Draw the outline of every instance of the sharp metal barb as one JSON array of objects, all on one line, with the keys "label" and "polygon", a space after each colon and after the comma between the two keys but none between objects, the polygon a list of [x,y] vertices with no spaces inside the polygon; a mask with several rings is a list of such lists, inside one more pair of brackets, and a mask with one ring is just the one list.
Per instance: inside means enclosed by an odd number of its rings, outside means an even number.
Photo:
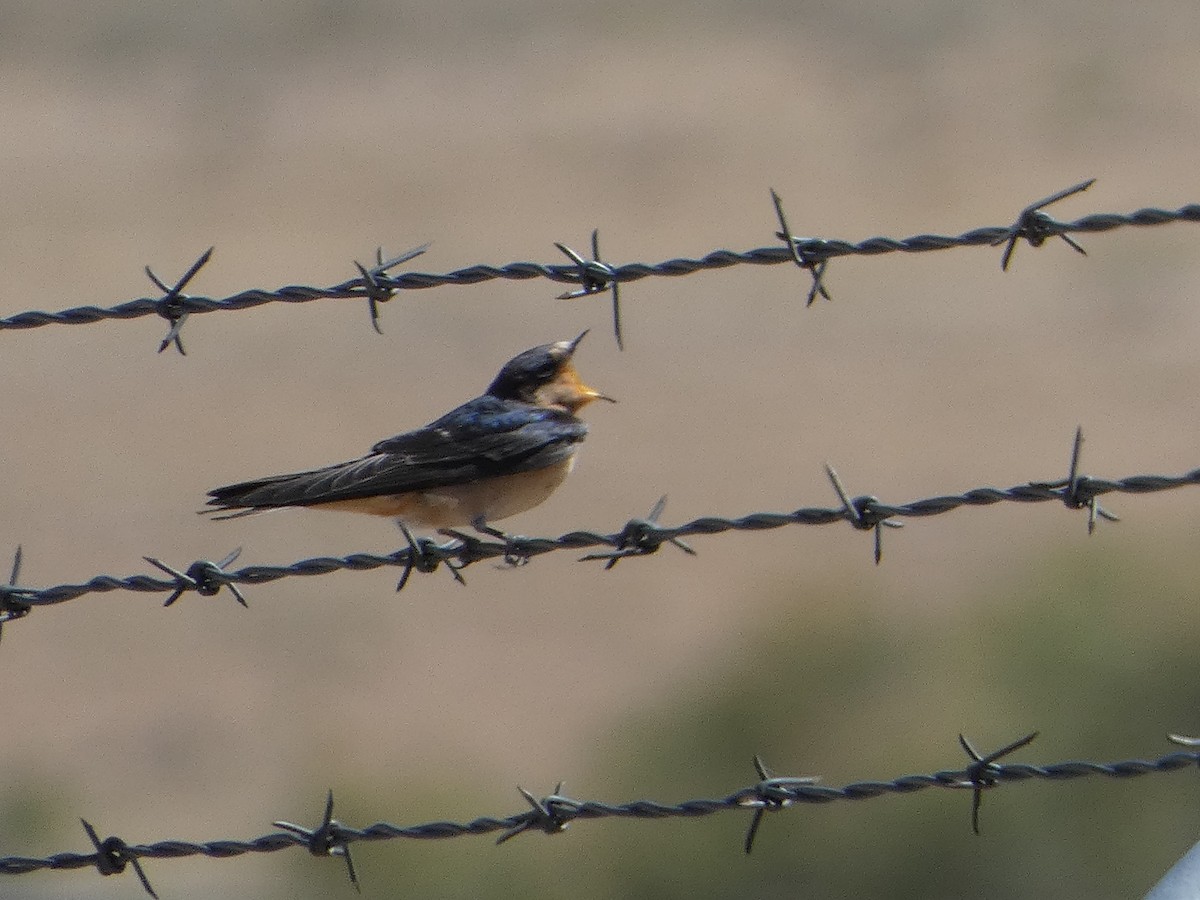
[{"label": "sharp metal barb", "polygon": [[355,259],[354,263],[362,275],[362,279],[368,302],[369,315],[373,329],[376,333],[382,335],[383,333],[379,325],[379,303],[384,302],[391,299],[391,293],[388,289],[379,287],[372,272]]},{"label": "sharp metal barb", "polygon": [[372,270],[372,274],[377,275],[385,274],[388,270],[426,253],[432,247],[432,242],[427,242],[386,260],[382,260],[382,247],[378,247],[376,253],[376,265]]},{"label": "sharp metal barb", "polygon": [[1042,199],[1027,207],[1026,211],[1030,212],[1038,210],[1046,206],[1051,205],[1071,196],[1089,189],[1095,182],[1096,178],[1091,178],[1075,185],[1061,190]]},{"label": "sharp metal barb", "polygon": [[28,615],[32,608],[29,604],[22,601],[17,586],[19,581],[23,555],[22,545],[18,545],[15,551],[10,577],[7,586],[9,590],[0,595],[0,640],[3,636],[3,624]]},{"label": "sharp metal barb", "polygon": [[863,528],[863,523],[861,514],[851,500],[842,482],[836,471],[829,463],[825,463],[825,471],[835,490],[841,502],[847,518],[857,528]]},{"label": "sharp metal barb", "polygon": [[[396,588],[397,592],[403,591],[413,571],[429,574],[435,571],[442,561],[433,551],[436,545],[431,540],[423,538],[418,539],[402,520],[398,520],[398,525],[407,542],[408,550],[404,563],[404,569]],[[447,558],[445,562],[454,577],[461,585],[465,585],[465,581],[451,562]]]},{"label": "sharp metal barb", "polygon": [[155,286],[156,287],[165,294],[169,294],[173,290],[163,282],[152,270],[148,264],[144,268],[144,272]]},{"label": "sharp metal barb", "polygon": [[744,840],[743,848],[746,855],[752,854],[753,845],[755,840],[766,810],[766,806],[760,806],[754,810],[751,822],[747,830]]},{"label": "sharp metal barb", "polygon": [[286,821],[273,821],[273,825],[295,835],[303,841],[310,854],[319,857],[329,857],[340,856],[345,860],[349,879],[357,892],[361,894],[361,888],[354,865],[350,848],[341,824],[333,818],[333,792],[331,788],[328,792],[321,824],[314,829]]},{"label": "sharp metal barb", "polygon": [[497,838],[496,844],[500,845],[522,833],[535,829],[540,830],[547,834],[556,834],[566,830],[570,822],[554,810],[556,801],[563,800],[560,796],[564,783],[560,781],[551,796],[539,799],[518,784],[517,789],[532,809],[523,815],[519,823],[506,831]]},{"label": "sharp metal barb", "polygon": [[755,811],[745,837],[743,845],[744,852],[748,855],[752,852],[754,842],[765,813],[790,807],[795,801],[794,793],[796,789],[819,782],[816,776],[791,777],[778,777],[768,768],[759,755],[755,755],[752,762],[760,781],[742,801],[743,805],[752,805]]},{"label": "sharp metal barb", "polygon": [[1077,426],[1074,438],[1068,474],[1064,487],[1063,502],[1070,509],[1088,509],[1088,535],[1094,534],[1098,518],[1103,518],[1108,521],[1119,522],[1120,518],[1101,507],[1096,495],[1082,489],[1088,482],[1087,477],[1080,474],[1080,466],[1081,452],[1084,439],[1081,426]]},{"label": "sharp metal barb", "polygon": [[620,283],[615,278],[611,283],[611,288],[612,302],[611,307],[614,335],[619,351],[624,351],[623,327],[622,326],[620,300]]},{"label": "sharp metal barb", "polygon": [[800,239],[794,236],[789,226],[784,212],[781,198],[772,187],[770,193],[781,229],[778,235],[786,243],[796,266],[809,272],[813,281],[806,297],[806,307],[811,306],[818,295],[831,302],[832,298],[824,286],[823,277],[828,263],[827,259],[814,259],[799,248]]},{"label": "sharp metal barb", "polygon": [[665,509],[667,501],[667,495],[663,494],[650,510],[646,518],[647,521],[656,524]]},{"label": "sharp metal barb", "polygon": [[1077,426],[1073,446],[1069,467],[1069,471],[1067,483],[1067,492],[1069,497],[1074,498],[1077,492],[1079,465],[1083,440],[1082,426]]},{"label": "sharp metal barb", "polygon": [[1056,230],[1061,225],[1040,211],[1045,207],[1088,189],[1095,183],[1095,178],[1057,192],[1025,207],[1007,233],[992,242],[993,246],[1006,244],[1001,261],[1002,271],[1007,271],[1018,241],[1024,237],[1032,247],[1039,247],[1050,237],[1055,234],[1080,254],[1087,255],[1083,247],[1065,233]]},{"label": "sharp metal barb", "polygon": [[656,553],[662,543],[670,543],[690,555],[696,555],[696,551],[677,536],[663,535],[659,533],[658,518],[666,508],[667,496],[663,495],[652,507],[649,514],[644,518],[630,520],[618,535],[605,541],[617,549],[610,552],[591,553],[581,557],[579,561],[606,560],[605,571],[611,570],[620,559],[632,556],[641,556]]},{"label": "sharp metal barb", "polygon": [[903,523],[890,519],[888,515],[875,511],[879,501],[874,495],[852,499],[836,471],[828,462],[825,466],[826,473],[841,502],[844,516],[855,529],[873,531],[873,556],[875,564],[880,565],[882,558],[882,527],[903,528]]},{"label": "sharp metal barb", "polygon": [[185,591],[196,588],[196,582],[186,574],[169,566],[155,558],[143,555],[143,559],[150,563],[175,579],[177,586],[164,603],[164,607],[168,607],[174,604],[182,595]]},{"label": "sharp metal barb", "polygon": [[770,188],[770,195],[773,202],[784,240],[796,265],[802,268],[806,267],[806,262],[801,256],[797,248],[796,240],[793,236],[784,212],[781,198],[774,188]]},{"label": "sharp metal barb", "polygon": [[487,558],[482,541],[472,536],[453,529],[440,529],[439,533],[452,538],[459,542],[460,546],[454,551],[460,561],[456,564],[448,555],[444,559],[444,563],[454,579],[462,586],[466,586],[465,578],[461,574],[461,570],[475,560]]},{"label": "sharp metal barb", "polygon": [[[554,242],[554,246],[570,258],[580,269],[585,269],[588,261],[568,246],[559,242]],[[569,299],[569,295],[562,295],[556,299]]]},{"label": "sharp metal barb", "polygon": [[178,281],[171,292],[176,295],[180,294],[202,267],[206,265],[210,260],[215,248],[211,247],[204,251],[201,255]]},{"label": "sharp metal barb", "polygon": [[105,876],[123,873],[127,866],[131,866],[147,894],[157,900],[158,896],[153,889],[137,857],[129,852],[128,845],[118,837],[114,836],[101,840],[93,826],[85,819],[80,818],[81,822],[96,851],[96,867],[98,872]]},{"label": "sharp metal barb", "polygon": [[619,350],[624,350],[623,331],[621,321],[619,281],[615,269],[601,260],[599,246],[598,229],[594,229],[591,235],[592,260],[588,260],[568,246],[559,242],[553,242],[555,246],[571,260],[579,270],[580,289],[558,295],[557,299],[574,299],[602,292],[606,290],[611,291],[614,336]]},{"label": "sharp metal barb", "polygon": [[394,297],[398,289],[394,286],[380,283],[380,276],[384,276],[388,270],[425,253],[432,244],[426,243],[385,261],[383,257],[383,248],[378,246],[375,253],[376,265],[369,270],[355,259],[354,264],[361,274],[361,287],[368,301],[369,314],[372,327],[376,333],[383,335],[379,322],[379,305],[387,302]]},{"label": "sharp metal barb", "polygon": [[171,567],[159,560],[155,558],[143,555],[143,559],[158,568],[165,573],[171,575],[178,580],[184,581],[188,580],[186,575]]},{"label": "sharp metal barb", "polygon": [[244,595],[236,584],[221,577],[227,574],[223,570],[240,556],[243,549],[239,547],[232,551],[219,564],[208,560],[199,560],[190,565],[186,572],[182,572],[153,557],[143,556],[145,560],[173,578],[176,583],[175,588],[163,605],[168,607],[174,604],[185,592],[193,590],[203,596],[217,595],[222,587],[227,587],[240,605],[248,609],[248,604]]},{"label": "sharp metal barb", "polygon": [[961,747],[973,761],[966,771],[968,779],[959,786],[972,788],[972,811],[971,818],[973,833],[980,836],[979,819],[983,790],[994,786],[999,782],[991,767],[1000,759],[1026,746],[1038,737],[1038,732],[1034,731],[986,755],[981,755],[962,733],[958,736]]},{"label": "sharp metal barb", "polygon": [[161,342],[157,352],[161,353],[173,343],[181,355],[187,355],[181,339],[181,329],[190,315],[189,311],[179,306],[179,300],[188,298],[182,291],[192,279],[211,258],[214,248],[210,246],[191,266],[172,287],[168,287],[151,269],[148,265],[144,267],[145,272],[155,287],[164,292],[164,296],[155,304],[155,311],[171,323],[167,335]]},{"label": "sharp metal barb", "polygon": [[187,356],[186,351],[182,343],[181,336],[181,330],[189,315],[186,311],[173,319],[172,323],[166,336],[161,342],[157,352],[161,354],[165,349],[173,343],[176,347],[180,355]]},{"label": "sharp metal barb", "polygon": [[248,608],[248,603],[244,595],[236,584],[230,583],[227,586],[231,592],[235,597],[236,601],[244,608]]},{"label": "sharp metal barb", "polygon": [[400,592],[405,588],[412,573],[417,566],[418,548],[415,537],[412,532],[402,520],[398,520],[397,523],[408,544],[408,553],[403,571],[396,587],[396,592]]}]

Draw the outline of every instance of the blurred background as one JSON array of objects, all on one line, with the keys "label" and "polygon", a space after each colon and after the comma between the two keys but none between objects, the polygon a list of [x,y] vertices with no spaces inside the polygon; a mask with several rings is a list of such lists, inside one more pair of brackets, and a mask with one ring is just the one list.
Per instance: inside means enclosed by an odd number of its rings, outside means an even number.
[{"label": "blurred background", "polygon": [[[1057,218],[1196,202],[1200,104],[1196,3],[726,2],[672,3],[414,2],[9,2],[0,3],[0,313],[114,303],[152,293],[143,265],[170,283],[210,244],[216,254],[188,289],[207,296],[353,278],[353,261],[434,242],[408,269],[434,272],[521,260],[563,263],[554,240],[584,250],[594,227],[609,262],[647,261],[778,244],[768,187],[781,192],[795,233],[856,240],[1008,224],[1028,202],[1092,176],[1097,185],[1051,210]],[[5,629],[0,658],[0,854],[37,856],[88,848],[78,817],[132,842],[256,837],[278,818],[315,824],[331,786],[342,822],[462,820],[523,810],[516,786],[614,802],[720,796],[756,780],[750,759],[836,784],[963,766],[958,732],[988,750],[1040,729],[1018,761],[1113,760],[1168,752],[1164,732],[1200,733],[1200,689],[1195,674],[1198,493],[1106,498],[1123,520],[1087,537],[1084,515],[1053,504],[965,509],[886,533],[884,565],[872,565],[870,538],[843,525],[695,538],[695,559],[671,549],[606,571],[561,552],[514,571],[473,565],[462,588],[442,570],[395,594],[397,569],[288,580],[216,598],[105,594],[43,609]],[[592,431],[571,480],[545,505],[503,524],[516,533],[616,530],[668,493],[665,522],[836,504],[821,465],[834,463],[852,492],[895,502],[1065,475],[1075,425],[1085,427],[1084,471],[1099,476],[1184,472],[1200,465],[1197,232],[1177,225],[1081,237],[1086,259],[1059,241],[1018,249],[1012,271],[1001,274],[998,249],[834,260],[825,277],[835,301],[803,308],[809,277],[782,264],[641,281],[623,290],[627,351],[614,347],[606,297],[557,302],[562,285],[535,280],[406,292],[382,308],[383,337],[371,331],[365,303],[331,301],[192,317],[182,333],[189,355],[153,352],[167,329],[161,318],[0,333],[3,406],[0,556],[23,544],[30,587],[151,571],[143,554],[181,566],[244,546],[239,566],[398,548],[401,536],[386,520],[300,512],[213,523],[194,516],[208,487],[347,459],[476,395],[516,351],[592,329],[577,358],[586,379],[621,402],[586,410]],[[1184,772],[1147,779],[1016,785],[984,797],[982,837],[971,834],[968,793],[944,792],[796,809],[766,820],[752,858],[740,853],[749,813],[673,822],[579,822],[563,836],[354,845],[366,897],[1138,897],[1200,836],[1200,786]],[[147,874],[164,898],[347,896],[343,865],[293,852],[226,860],[148,861]],[[45,872],[4,879],[0,895],[19,898],[140,896],[135,879]]]}]

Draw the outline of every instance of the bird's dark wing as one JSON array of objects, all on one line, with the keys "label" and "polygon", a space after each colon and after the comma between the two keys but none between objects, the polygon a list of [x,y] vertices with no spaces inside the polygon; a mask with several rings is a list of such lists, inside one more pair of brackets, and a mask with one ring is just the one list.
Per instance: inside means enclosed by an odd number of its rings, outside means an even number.
[{"label": "bird's dark wing", "polygon": [[424,490],[539,469],[559,463],[571,456],[576,446],[587,434],[586,424],[568,413],[485,396],[471,401],[425,427],[380,441],[361,459],[306,472],[264,478],[210,490],[208,505],[228,509],[264,509],[282,506],[300,506]]}]

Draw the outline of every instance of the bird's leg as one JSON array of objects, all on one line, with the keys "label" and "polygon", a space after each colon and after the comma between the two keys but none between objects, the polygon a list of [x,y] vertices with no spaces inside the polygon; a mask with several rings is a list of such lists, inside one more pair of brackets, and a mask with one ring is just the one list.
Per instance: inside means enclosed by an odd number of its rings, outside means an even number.
[{"label": "bird's leg", "polygon": [[479,532],[503,541],[505,545],[504,562],[507,566],[515,567],[527,564],[533,556],[528,547],[528,538],[520,535],[512,535],[488,524],[485,517],[479,516],[474,519],[471,524],[474,529]]}]

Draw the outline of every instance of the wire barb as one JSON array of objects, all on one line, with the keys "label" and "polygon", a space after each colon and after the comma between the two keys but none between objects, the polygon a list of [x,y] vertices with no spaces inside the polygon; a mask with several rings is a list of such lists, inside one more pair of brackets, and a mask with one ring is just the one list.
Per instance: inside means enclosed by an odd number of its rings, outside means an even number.
[{"label": "wire barb", "polygon": [[172,287],[168,287],[151,269],[148,265],[143,268],[150,281],[165,294],[156,304],[156,311],[170,323],[169,331],[160,344],[157,352],[161,354],[173,342],[180,355],[187,356],[181,338],[181,330],[190,313],[183,302],[191,298],[182,291],[192,279],[210,259],[215,248],[209,247]]},{"label": "wire barb", "polygon": [[1067,479],[1052,482],[1038,483],[1039,486],[1059,491],[1063,503],[1069,509],[1075,510],[1087,508],[1088,512],[1088,535],[1094,534],[1099,517],[1112,522],[1120,522],[1119,517],[1102,507],[1098,502],[1097,482],[1087,476],[1080,473],[1081,452],[1084,439],[1081,426],[1077,426],[1072,448]]},{"label": "wire barb", "polygon": [[642,556],[656,553],[663,542],[671,543],[689,555],[696,555],[696,551],[676,536],[664,533],[657,523],[665,508],[668,496],[663,495],[655,504],[645,518],[630,519],[612,543],[617,549],[612,552],[587,554],[579,561],[606,560],[605,571],[612,569],[620,559],[631,556]]},{"label": "wire barb", "polygon": [[81,818],[81,822],[96,851],[95,866],[101,875],[106,876],[123,873],[128,865],[132,867],[146,893],[156,900],[158,897],[149,882],[136,855],[132,853],[128,845],[121,838],[114,836],[101,840],[92,825],[85,819]]},{"label": "wire barb", "polygon": [[742,805],[755,807],[755,811],[744,841],[744,853],[750,855],[762,820],[767,811],[777,811],[791,806],[796,800],[795,789],[800,786],[814,784],[821,780],[816,776],[788,777],[778,777],[771,772],[759,756],[755,755],[752,762],[761,781],[753,788],[754,795],[744,801]]},{"label": "wire barb", "polygon": [[432,243],[425,243],[388,260],[384,261],[382,246],[376,247],[376,265],[369,270],[355,259],[354,264],[361,274],[361,288],[368,301],[368,308],[372,326],[377,334],[383,334],[379,324],[379,305],[393,298],[399,287],[391,283],[385,283],[381,276],[385,276],[388,270],[425,253]]},{"label": "wire barb", "polygon": [[998,760],[1026,746],[1038,737],[1038,732],[1034,731],[987,755],[981,755],[963,734],[959,733],[959,744],[973,761],[964,772],[966,779],[953,786],[973,789],[973,793],[971,818],[973,831],[976,836],[980,836],[979,819],[983,790],[996,786],[999,782],[998,774],[1000,770],[996,764]]},{"label": "wire barb", "polygon": [[1084,440],[1081,426],[1077,426],[1073,446],[1064,500],[1068,508],[1079,509],[1086,507],[1089,511],[1088,520],[1088,535],[1094,534],[1098,516],[1114,522],[1120,522],[1119,518],[1101,507],[1096,496],[1088,490],[1090,482],[1087,476],[1079,474],[1079,464],[1082,446]]},{"label": "wire barb", "polygon": [[174,578],[176,582],[176,588],[163,604],[165,608],[173,605],[184,592],[194,590],[202,596],[212,596],[218,593],[222,587],[227,587],[244,608],[248,608],[248,603],[237,585],[229,579],[225,568],[237,559],[243,550],[239,546],[218,563],[207,560],[197,560],[185,572],[181,572],[152,557],[144,556],[145,560]]},{"label": "wire barb", "polygon": [[276,821],[271,824],[300,837],[312,856],[325,857],[341,856],[345,859],[349,880],[357,892],[361,894],[361,888],[353,862],[346,833],[341,824],[333,818],[333,810],[334,802],[332,788],[328,793],[321,824],[316,829],[308,829],[303,826],[285,821]]},{"label": "wire barb", "polygon": [[611,290],[612,298],[612,313],[614,334],[619,351],[625,350],[621,322],[619,284],[618,275],[615,269],[601,260],[598,239],[598,229],[594,229],[591,236],[592,259],[586,259],[564,244],[555,241],[554,245],[574,262],[578,268],[578,278],[581,286],[578,290],[560,294],[556,299],[574,299]]},{"label": "wire barb", "polygon": [[28,592],[18,586],[23,557],[22,546],[18,545],[14,554],[14,558],[9,581],[6,585],[0,585],[0,640],[3,636],[3,625],[8,622],[25,617],[31,612],[32,606],[22,599]]},{"label": "wire barb", "polygon": [[517,789],[530,805],[531,810],[514,818],[519,820],[518,824],[506,831],[497,838],[496,844],[500,845],[522,833],[533,830],[539,830],[548,835],[557,834],[566,830],[573,817],[569,812],[578,807],[579,803],[561,795],[563,784],[560,780],[551,795],[540,799],[535,797],[528,791],[518,784]]},{"label": "wire barb", "polygon": [[459,570],[465,566],[454,564],[449,558],[439,555],[440,546],[430,538],[417,538],[401,519],[397,523],[403,534],[408,545],[406,550],[399,551],[393,556],[400,560],[404,570],[395,589],[397,593],[404,589],[413,571],[429,574],[434,572],[444,562],[453,577],[463,587],[466,583]]},{"label": "wire barb", "polygon": [[782,230],[775,235],[786,242],[796,266],[811,273],[812,283],[807,295],[806,307],[811,307],[818,295],[829,301],[833,301],[823,282],[824,274],[828,264],[828,259],[814,256],[807,249],[802,249],[801,245],[806,239],[794,237],[787,222],[780,197],[772,187],[769,192]]},{"label": "wire barb", "polygon": [[461,531],[447,528],[437,532],[452,539],[454,543],[447,546],[438,548],[444,555],[444,561],[454,577],[460,584],[465,586],[465,580],[460,574],[462,570],[472,563],[509,553],[507,546],[498,552],[493,552],[497,546]]},{"label": "wire barb", "polygon": [[992,246],[1006,244],[1001,263],[1002,272],[1007,270],[1018,240],[1024,238],[1033,247],[1039,247],[1048,239],[1054,236],[1058,236],[1080,254],[1087,256],[1086,251],[1065,232],[1067,225],[1053,219],[1041,211],[1044,207],[1051,205],[1075,194],[1085,191],[1093,185],[1096,179],[1092,178],[1037,201],[1024,208],[1006,234],[993,241]]},{"label": "wire barb", "polygon": [[845,517],[855,529],[873,532],[874,548],[874,563],[880,565],[882,557],[882,527],[903,528],[903,523],[890,518],[891,514],[880,511],[876,508],[880,503],[879,498],[873,495],[862,496],[851,499],[836,471],[830,464],[826,462],[825,467],[826,473],[842,503]]}]

